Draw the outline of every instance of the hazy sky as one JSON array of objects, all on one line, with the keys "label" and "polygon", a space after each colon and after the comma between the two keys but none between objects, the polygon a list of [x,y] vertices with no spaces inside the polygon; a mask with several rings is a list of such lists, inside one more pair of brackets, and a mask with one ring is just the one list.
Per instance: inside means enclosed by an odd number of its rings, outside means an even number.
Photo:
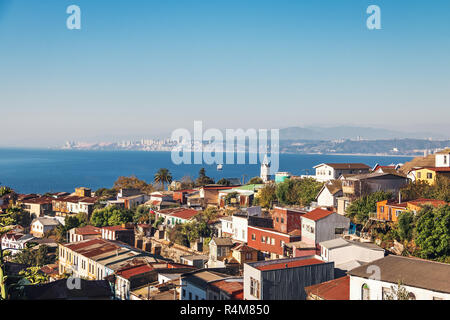
[{"label": "hazy sky", "polygon": [[[337,0],[324,1],[276,0],[113,0],[48,0],[44,1],[0,0],[0,146],[43,146],[59,144],[67,140],[113,140],[136,136],[148,137],[169,133],[175,128],[184,127],[192,130],[194,120],[203,120],[206,127],[229,128],[280,128],[290,126],[325,125],[347,125],[372,126],[411,131],[415,130],[448,133],[450,125],[450,0],[425,1]],[[66,26],[66,8],[73,3],[81,7],[82,30],[68,30]],[[371,4],[380,5],[382,30],[368,30],[366,26],[366,8]]]}]

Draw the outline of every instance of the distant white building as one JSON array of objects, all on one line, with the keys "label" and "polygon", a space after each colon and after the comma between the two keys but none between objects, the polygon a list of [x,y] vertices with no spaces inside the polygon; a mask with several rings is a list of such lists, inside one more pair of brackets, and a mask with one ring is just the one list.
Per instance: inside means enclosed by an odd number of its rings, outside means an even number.
[{"label": "distant white building", "polygon": [[260,173],[260,177],[263,181],[265,183],[269,181],[270,179],[270,163],[268,160],[267,156],[265,156],[263,161],[261,165]]},{"label": "distant white building", "polygon": [[435,153],[435,166],[438,167],[450,167],[450,150],[448,149]]},{"label": "distant white building", "polygon": [[359,163],[323,163],[313,167],[316,171],[315,179],[321,182],[327,181],[329,180],[338,179],[341,175],[346,174],[356,174],[369,173],[371,168],[365,164]]}]

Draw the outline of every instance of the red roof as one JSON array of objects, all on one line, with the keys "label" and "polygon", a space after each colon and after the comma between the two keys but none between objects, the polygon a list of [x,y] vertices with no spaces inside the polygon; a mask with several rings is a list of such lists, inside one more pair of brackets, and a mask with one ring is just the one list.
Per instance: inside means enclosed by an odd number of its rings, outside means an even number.
[{"label": "red roof", "polygon": [[312,258],[311,259],[307,259],[291,261],[276,263],[264,264],[259,266],[255,266],[255,268],[261,271],[275,270],[280,269],[293,268],[303,266],[319,264],[323,264],[324,262],[320,260]]},{"label": "red roof", "polygon": [[132,277],[142,274],[147,273],[153,270],[154,269],[150,266],[146,264],[135,267],[131,267],[131,268],[124,269],[117,271],[117,275],[118,275],[126,279],[130,279]]},{"label": "red roof", "polygon": [[199,213],[197,210],[191,209],[186,209],[179,211],[175,213],[171,214],[171,216],[176,217],[182,219],[188,220],[190,219]]},{"label": "red roof", "polygon": [[243,282],[241,281],[233,281],[233,279],[226,279],[217,281],[211,283],[211,285],[227,293],[232,296],[234,296],[242,293],[243,291]]},{"label": "red roof", "polygon": [[313,294],[325,300],[350,300],[349,296],[350,296],[350,276],[346,276],[329,281],[307,287],[305,287],[305,291],[309,294]]},{"label": "red roof", "polygon": [[79,235],[94,235],[101,234],[101,228],[99,228],[94,226],[88,225],[83,227],[77,228],[75,229],[75,233]]},{"label": "red roof", "polygon": [[415,205],[431,205],[436,207],[447,204],[447,202],[441,200],[431,199],[419,198],[419,199],[408,201],[408,203]]},{"label": "red roof", "polygon": [[317,208],[303,215],[302,218],[306,218],[315,221],[317,221],[326,217],[334,213],[331,211],[326,210],[318,208]]},{"label": "red roof", "polygon": [[425,168],[423,169],[427,169],[437,172],[450,172],[450,167],[427,167],[429,168]]}]

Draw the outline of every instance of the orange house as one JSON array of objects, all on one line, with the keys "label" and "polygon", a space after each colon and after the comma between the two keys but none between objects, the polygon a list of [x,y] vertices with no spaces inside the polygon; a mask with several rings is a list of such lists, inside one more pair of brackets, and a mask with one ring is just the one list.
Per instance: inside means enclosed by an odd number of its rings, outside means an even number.
[{"label": "orange house", "polygon": [[390,221],[396,222],[397,221],[400,214],[408,210],[407,207],[407,203],[405,202],[401,203],[389,202],[388,200],[384,200],[384,201],[377,202],[377,219],[381,220]]},{"label": "orange house", "polygon": [[377,202],[377,219],[387,221],[397,222],[400,214],[407,211],[416,212],[421,210],[422,206],[429,205],[436,207],[442,206],[447,204],[447,202],[439,200],[431,199],[420,198],[415,200],[400,203],[390,202],[387,200]]}]

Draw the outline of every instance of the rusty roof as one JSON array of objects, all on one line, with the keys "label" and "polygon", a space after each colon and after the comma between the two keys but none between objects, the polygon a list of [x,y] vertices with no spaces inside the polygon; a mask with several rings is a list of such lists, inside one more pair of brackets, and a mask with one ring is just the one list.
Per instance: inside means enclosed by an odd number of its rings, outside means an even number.
[{"label": "rusty roof", "polygon": [[350,300],[350,276],[345,276],[340,278],[339,278],[318,284],[313,285],[305,288],[306,293],[315,295],[324,300]]}]

